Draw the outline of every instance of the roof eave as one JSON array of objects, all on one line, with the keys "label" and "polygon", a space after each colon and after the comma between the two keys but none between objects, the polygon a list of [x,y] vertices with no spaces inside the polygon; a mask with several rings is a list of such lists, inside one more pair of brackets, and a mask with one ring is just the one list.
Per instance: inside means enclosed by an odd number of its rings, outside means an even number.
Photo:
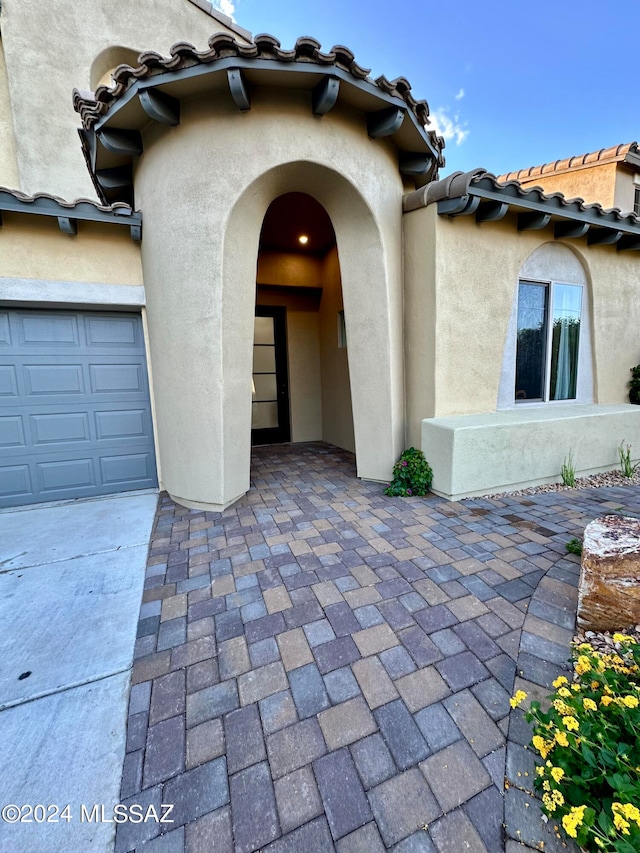
[{"label": "roof eave", "polygon": [[38,194],[34,196],[28,196],[16,190],[0,187],[0,225],[2,225],[2,212],[51,217],[56,218],[60,229],[65,234],[76,235],[78,221],[101,223],[129,228],[132,239],[136,242],[141,240],[142,214],[133,210],[129,205],[118,203],[108,206],[99,205],[88,199],[78,199],[72,202],[68,202],[60,198],[46,194]]},{"label": "roof eave", "polygon": [[476,223],[494,222],[504,218],[509,213],[517,213],[516,226],[519,231],[540,230],[553,225],[555,239],[575,239],[586,237],[589,245],[615,245],[618,250],[640,250],[640,218],[631,213],[626,215],[616,208],[605,210],[598,204],[585,204],[582,199],[567,199],[560,193],[547,194],[539,187],[525,189],[519,182],[498,183],[494,176],[481,169],[468,173],[457,173],[405,196],[403,208],[407,212],[436,203],[438,215],[453,218],[460,216],[473,216]]}]

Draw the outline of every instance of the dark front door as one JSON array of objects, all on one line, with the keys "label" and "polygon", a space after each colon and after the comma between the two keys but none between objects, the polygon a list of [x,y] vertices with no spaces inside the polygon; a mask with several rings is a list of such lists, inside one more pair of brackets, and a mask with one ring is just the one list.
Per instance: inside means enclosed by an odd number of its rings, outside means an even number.
[{"label": "dark front door", "polygon": [[252,430],[252,445],[259,445],[290,441],[289,397],[286,343],[286,309],[282,307],[256,306],[255,317],[253,359]]}]

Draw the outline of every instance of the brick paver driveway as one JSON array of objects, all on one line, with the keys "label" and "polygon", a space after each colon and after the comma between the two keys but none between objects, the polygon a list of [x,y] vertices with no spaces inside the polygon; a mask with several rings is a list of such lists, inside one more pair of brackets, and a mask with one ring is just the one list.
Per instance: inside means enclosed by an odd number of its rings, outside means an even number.
[{"label": "brick paver driveway", "polygon": [[122,799],[144,805],[173,804],[172,824],[120,824],[115,850],[304,853],[393,850],[488,853],[522,850],[519,841],[548,850],[567,850],[542,822],[531,795],[532,756],[522,748],[529,736],[519,711],[509,715],[509,698],[516,685],[541,695],[566,664],[574,620],[578,559],[566,554],[565,543],[593,517],[617,509],[640,511],[640,491],[634,488],[563,492],[524,498],[467,500],[456,504],[437,499],[389,499],[378,485],[356,480],[353,456],[325,444],[266,447],[254,452],[252,489],[244,500],[221,514],[185,510],[162,496],[152,541],[134,665]]}]

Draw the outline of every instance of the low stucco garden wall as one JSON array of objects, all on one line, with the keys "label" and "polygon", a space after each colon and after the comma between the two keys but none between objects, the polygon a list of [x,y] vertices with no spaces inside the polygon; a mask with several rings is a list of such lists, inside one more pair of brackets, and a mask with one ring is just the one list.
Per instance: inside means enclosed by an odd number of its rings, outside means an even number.
[{"label": "low stucco garden wall", "polygon": [[632,446],[632,458],[637,461],[640,454],[640,407],[627,404],[607,405],[575,405],[519,409],[485,414],[426,419],[422,421],[422,449],[434,472],[433,492],[452,500],[560,481],[561,466],[571,451],[578,475],[584,476],[617,467],[619,463],[617,448],[622,441]]}]

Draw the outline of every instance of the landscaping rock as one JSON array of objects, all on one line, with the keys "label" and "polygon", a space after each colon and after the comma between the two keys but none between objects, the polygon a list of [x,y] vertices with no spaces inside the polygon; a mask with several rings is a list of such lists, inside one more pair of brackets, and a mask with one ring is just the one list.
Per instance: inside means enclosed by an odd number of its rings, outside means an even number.
[{"label": "landscaping rock", "polygon": [[578,627],[584,630],[602,631],[615,630],[622,624],[636,624],[640,622],[640,521],[634,518],[610,515],[594,520],[585,528],[579,589],[577,621]]}]

